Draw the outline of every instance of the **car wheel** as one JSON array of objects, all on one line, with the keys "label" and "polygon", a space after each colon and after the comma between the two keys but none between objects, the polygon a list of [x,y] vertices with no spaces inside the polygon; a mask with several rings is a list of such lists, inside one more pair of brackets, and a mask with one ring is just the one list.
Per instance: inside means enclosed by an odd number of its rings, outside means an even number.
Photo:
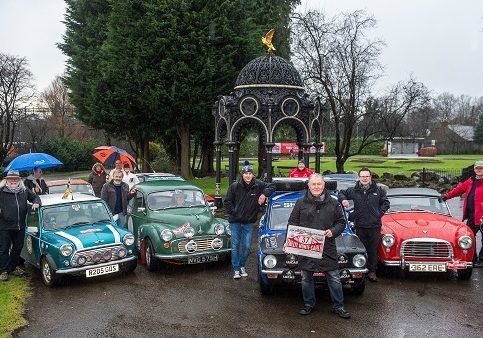
[{"label": "car wheel", "polygon": [[149,239],[145,239],[146,242],[145,247],[145,257],[146,267],[148,271],[156,271],[159,267],[159,263],[157,259],[154,255],[154,250],[151,242]]},{"label": "car wheel", "polygon": [[137,265],[137,259],[133,260],[132,260],[123,264],[122,263],[121,269],[122,273],[127,274],[131,273],[136,269]]},{"label": "car wheel", "polygon": [[45,285],[49,287],[53,287],[59,285],[61,281],[61,277],[58,276],[55,271],[50,265],[48,261],[44,256],[41,260],[40,269],[42,280]]},{"label": "car wheel", "polygon": [[352,293],[355,295],[361,295],[364,293],[365,287],[365,278],[361,278],[363,279],[357,280],[355,281],[353,286],[352,289]]},{"label": "car wheel", "polygon": [[466,280],[470,279],[470,278],[472,274],[472,268],[469,268],[465,269],[461,269],[457,270],[457,275],[459,280]]}]

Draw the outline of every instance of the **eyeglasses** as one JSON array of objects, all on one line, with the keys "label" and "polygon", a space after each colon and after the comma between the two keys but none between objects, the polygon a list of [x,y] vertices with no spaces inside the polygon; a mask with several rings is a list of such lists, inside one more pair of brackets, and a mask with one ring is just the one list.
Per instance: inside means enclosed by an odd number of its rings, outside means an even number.
[{"label": "eyeglasses", "polygon": [[359,178],[369,178],[372,176],[359,176]]}]

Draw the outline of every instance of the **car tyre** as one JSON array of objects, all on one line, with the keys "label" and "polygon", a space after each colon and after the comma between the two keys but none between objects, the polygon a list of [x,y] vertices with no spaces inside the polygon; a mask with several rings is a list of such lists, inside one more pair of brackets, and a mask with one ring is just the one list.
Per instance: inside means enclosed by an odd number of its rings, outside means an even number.
[{"label": "car tyre", "polygon": [[137,259],[133,260],[132,260],[123,264],[122,265],[121,270],[123,274],[129,274],[133,272],[136,269],[137,265]]},{"label": "car tyre", "polygon": [[57,275],[55,271],[51,266],[48,261],[44,256],[41,260],[40,269],[42,280],[45,285],[49,287],[54,287],[60,284],[62,279],[61,278],[61,277]]},{"label": "car tyre", "polygon": [[364,293],[365,289],[366,279],[364,278],[361,279],[356,281],[355,282],[352,289],[352,293],[355,295],[361,295]]},{"label": "car tyre", "polygon": [[148,271],[155,271],[159,269],[159,263],[157,259],[154,254],[155,254],[152,243],[151,243],[150,239],[145,239],[146,242],[145,247],[145,257],[146,267]]},{"label": "car tyre", "polygon": [[472,268],[469,268],[465,269],[461,269],[457,270],[457,275],[459,280],[469,280],[472,274]]}]

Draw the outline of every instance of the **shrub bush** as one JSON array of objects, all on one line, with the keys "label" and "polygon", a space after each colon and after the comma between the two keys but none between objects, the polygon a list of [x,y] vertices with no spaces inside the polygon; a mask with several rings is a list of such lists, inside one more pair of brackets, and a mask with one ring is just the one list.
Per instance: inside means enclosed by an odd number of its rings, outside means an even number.
[{"label": "shrub bush", "polygon": [[53,138],[43,141],[39,146],[39,151],[50,154],[60,160],[64,165],[58,169],[63,171],[86,170],[90,170],[95,160],[91,154],[91,153],[94,148],[101,145],[98,141],[92,139],[82,142],[73,139],[63,138]]}]

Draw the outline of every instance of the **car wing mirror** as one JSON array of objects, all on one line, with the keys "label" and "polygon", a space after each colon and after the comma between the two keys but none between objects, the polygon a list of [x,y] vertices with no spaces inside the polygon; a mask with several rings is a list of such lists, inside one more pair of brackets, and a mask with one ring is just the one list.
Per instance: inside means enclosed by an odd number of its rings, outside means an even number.
[{"label": "car wing mirror", "polygon": [[142,212],[145,213],[146,209],[145,207],[138,207],[137,210],[138,212]]}]

